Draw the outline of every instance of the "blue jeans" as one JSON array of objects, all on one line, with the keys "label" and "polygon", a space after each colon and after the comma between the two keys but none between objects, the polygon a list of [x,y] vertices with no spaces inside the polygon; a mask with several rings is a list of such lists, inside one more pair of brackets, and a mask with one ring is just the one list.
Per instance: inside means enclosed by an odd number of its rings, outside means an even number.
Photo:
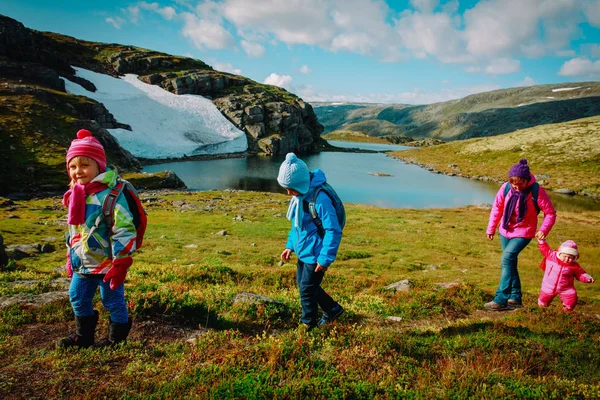
[{"label": "blue jeans", "polygon": [[509,239],[500,234],[500,241],[502,249],[501,264],[501,273],[500,282],[493,301],[502,306],[506,306],[508,300],[513,300],[522,303],[521,283],[517,267],[519,254],[530,242],[531,238],[513,238]]},{"label": "blue jeans", "polygon": [[94,313],[92,301],[97,288],[100,287],[100,293],[102,302],[105,308],[109,311],[112,322],[121,323],[128,323],[128,311],[124,296],[124,283],[114,291],[110,289],[110,282],[104,283],[102,278],[87,278],[81,277],[78,273],[74,273],[72,279],[69,291],[70,300],[76,317],[92,316]]},{"label": "blue jeans", "polygon": [[318,309],[319,307],[328,314],[336,303],[320,286],[324,276],[325,272],[315,272],[316,264],[308,264],[298,261],[297,270],[297,282],[300,292],[300,298],[302,309],[302,313],[301,322],[316,327],[319,318]]}]

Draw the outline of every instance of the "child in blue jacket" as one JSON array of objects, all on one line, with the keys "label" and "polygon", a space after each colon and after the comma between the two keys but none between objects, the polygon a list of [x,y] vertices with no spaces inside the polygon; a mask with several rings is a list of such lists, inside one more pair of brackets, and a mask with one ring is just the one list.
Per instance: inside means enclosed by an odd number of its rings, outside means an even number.
[{"label": "child in blue jacket", "polygon": [[[301,320],[303,325],[310,329],[330,323],[337,319],[344,311],[343,307],[336,302],[322,289],[321,284],[325,273],[336,257],[342,236],[342,232],[334,206],[328,195],[322,191],[318,193],[315,203],[315,209],[322,222],[324,235],[321,237],[308,209],[308,204],[315,191],[327,181],[325,175],[321,170],[317,169],[310,173],[305,163],[296,157],[295,153],[288,153],[280,168],[277,181],[292,196],[286,217],[291,221],[292,225],[285,248],[281,255],[281,259],[285,262],[289,261],[293,251],[298,256],[297,272],[297,283],[299,287],[302,310]],[[319,307],[325,312],[319,320],[318,311]]]}]

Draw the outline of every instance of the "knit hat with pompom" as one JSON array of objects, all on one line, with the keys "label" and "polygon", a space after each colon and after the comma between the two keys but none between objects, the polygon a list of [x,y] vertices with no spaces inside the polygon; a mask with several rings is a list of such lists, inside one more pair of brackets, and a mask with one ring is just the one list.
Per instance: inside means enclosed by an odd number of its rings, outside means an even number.
[{"label": "knit hat with pompom", "polygon": [[530,180],[530,170],[528,165],[527,164],[527,158],[526,160],[525,158],[520,160],[518,164],[513,165],[510,169],[508,176],[511,177],[516,177],[521,178],[526,180]]},{"label": "knit hat with pompom", "polygon": [[577,244],[572,240],[568,240],[563,243],[560,246],[557,252],[558,254],[562,253],[571,255],[575,257],[576,259],[579,257],[578,248]]},{"label": "knit hat with pompom", "polygon": [[104,149],[101,143],[97,139],[93,137],[91,131],[84,129],[82,129],[77,132],[77,139],[72,141],[66,156],[67,168],[69,163],[74,157],[81,156],[89,157],[90,158],[97,162],[99,168],[99,172],[102,173],[106,171],[106,157]]},{"label": "knit hat with pompom", "polygon": [[308,192],[310,183],[310,174],[307,165],[293,153],[288,153],[284,162],[281,164],[277,180],[280,185],[285,188],[295,190],[301,194],[305,194]]}]

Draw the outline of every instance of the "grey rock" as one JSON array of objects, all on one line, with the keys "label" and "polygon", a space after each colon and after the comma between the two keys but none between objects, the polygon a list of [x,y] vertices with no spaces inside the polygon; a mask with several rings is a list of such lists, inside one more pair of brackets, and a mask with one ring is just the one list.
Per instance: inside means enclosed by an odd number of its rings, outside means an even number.
[{"label": "grey rock", "polygon": [[402,317],[394,316],[389,316],[388,315],[387,320],[394,322],[400,322],[402,321]]},{"label": "grey rock", "polygon": [[571,196],[576,194],[576,191],[573,190],[568,188],[562,188],[554,190],[555,193],[563,194],[567,195],[571,195]]},{"label": "grey rock", "polygon": [[446,289],[448,289],[461,286],[460,285],[460,283],[456,282],[439,282],[435,284],[437,286]]},{"label": "grey rock", "polygon": [[407,292],[410,290],[411,284],[410,280],[402,280],[397,282],[396,282],[389,285],[384,288],[387,290],[394,290],[397,292]]},{"label": "grey rock", "polygon": [[282,303],[266,296],[261,295],[248,292],[243,292],[236,295],[234,299],[234,303],[249,303],[262,304],[267,303],[280,304]]},{"label": "grey rock", "polygon": [[0,297],[0,308],[3,308],[17,304],[25,305],[30,306],[42,306],[53,302],[65,300],[69,298],[69,295],[67,291],[55,291],[53,292],[49,292],[37,295],[25,294],[19,294],[12,296],[8,296]]}]

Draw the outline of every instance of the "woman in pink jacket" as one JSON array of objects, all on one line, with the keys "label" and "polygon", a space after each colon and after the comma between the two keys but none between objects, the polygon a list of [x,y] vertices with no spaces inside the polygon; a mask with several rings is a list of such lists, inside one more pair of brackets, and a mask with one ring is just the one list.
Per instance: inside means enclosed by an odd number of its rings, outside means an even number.
[{"label": "woman in pink jacket", "polygon": [[573,240],[567,240],[561,245],[557,251],[552,250],[545,240],[538,240],[538,246],[544,258],[539,268],[545,271],[538,300],[538,306],[547,307],[558,294],[563,304],[563,310],[568,312],[572,311],[577,303],[577,295],[574,283],[574,278],[585,283],[594,283],[593,277],[586,273],[576,261],[579,256],[577,245]]},{"label": "woman in pink jacket", "polygon": [[[519,253],[528,245],[532,238],[545,239],[555,222],[556,213],[550,199],[544,189],[540,187],[535,178],[530,172],[526,159],[522,159],[519,163],[512,166],[509,172],[509,182],[503,184],[497,193],[490,215],[486,233],[489,240],[493,240],[496,229],[499,224],[500,241],[502,249],[500,282],[494,299],[484,305],[488,310],[500,311],[522,307],[522,299],[521,284],[517,267]],[[545,214],[541,227],[537,230],[539,209]]]}]

